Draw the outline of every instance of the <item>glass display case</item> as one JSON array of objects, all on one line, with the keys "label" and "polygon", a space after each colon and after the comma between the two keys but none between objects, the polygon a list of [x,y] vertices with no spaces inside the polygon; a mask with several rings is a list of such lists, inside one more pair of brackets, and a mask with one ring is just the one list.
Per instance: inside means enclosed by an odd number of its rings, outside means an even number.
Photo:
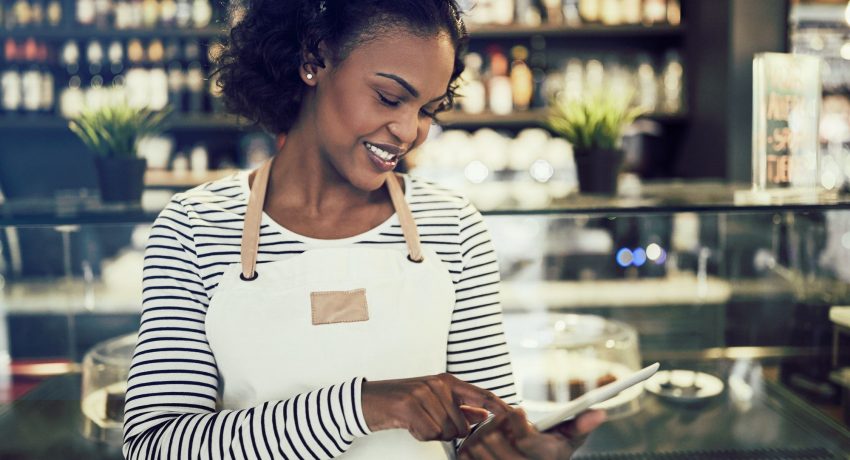
[{"label": "glass display case", "polygon": [[[482,209],[499,255],[502,276],[501,303],[517,381],[529,412],[545,410],[635,368],[658,360],[667,373],[647,385],[606,405],[612,419],[592,434],[578,458],[846,458],[850,453],[850,433],[847,429],[846,350],[837,332],[849,329],[836,308],[850,303],[850,197],[780,203],[735,203],[733,185],[692,182],[643,184],[639,192],[628,197],[570,196],[549,200],[545,206],[526,207],[509,197]],[[140,314],[143,247],[150,224],[164,203],[149,193],[142,208],[23,206],[8,203],[0,208],[0,381],[6,401],[0,405],[0,457],[37,458],[68,451],[82,458],[120,458],[120,446],[86,439],[81,408],[84,356],[98,344],[137,331]]]}]

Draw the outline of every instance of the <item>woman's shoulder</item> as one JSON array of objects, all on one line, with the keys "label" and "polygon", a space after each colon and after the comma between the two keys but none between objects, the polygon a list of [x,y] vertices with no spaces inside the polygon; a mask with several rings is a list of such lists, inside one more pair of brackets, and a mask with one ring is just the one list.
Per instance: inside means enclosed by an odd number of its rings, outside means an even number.
[{"label": "woman's shoulder", "polygon": [[409,204],[414,211],[417,208],[427,209],[432,208],[438,208],[447,210],[452,209],[456,209],[460,211],[471,206],[470,202],[462,192],[442,185],[436,182],[411,174],[406,174],[407,183],[412,189],[406,193]]},{"label": "woman's shoulder", "polygon": [[174,194],[161,216],[173,213],[181,214],[184,219],[191,220],[193,224],[206,222],[193,222],[198,220],[214,222],[229,222],[243,218],[247,202],[246,184],[244,180],[245,171],[238,171],[215,180],[203,183],[188,190]]}]

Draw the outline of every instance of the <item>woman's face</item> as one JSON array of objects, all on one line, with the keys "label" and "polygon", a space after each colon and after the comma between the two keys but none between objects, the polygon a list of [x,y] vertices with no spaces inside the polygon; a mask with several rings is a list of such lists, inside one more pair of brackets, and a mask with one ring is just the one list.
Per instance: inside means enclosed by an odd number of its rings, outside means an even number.
[{"label": "woman's face", "polygon": [[422,37],[403,32],[384,34],[361,45],[351,51],[348,57],[334,68],[330,65],[318,71],[313,79],[304,81],[315,85],[315,97],[312,102],[320,155],[343,177],[355,187],[367,192],[379,188],[402,156],[425,140],[433,120],[432,115],[445,97],[453,69],[455,50],[448,36],[442,33],[431,37]]}]

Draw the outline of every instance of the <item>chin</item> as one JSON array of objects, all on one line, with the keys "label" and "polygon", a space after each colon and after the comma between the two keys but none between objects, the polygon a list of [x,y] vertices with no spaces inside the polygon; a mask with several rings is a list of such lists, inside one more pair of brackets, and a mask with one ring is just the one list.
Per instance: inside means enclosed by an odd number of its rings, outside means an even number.
[{"label": "chin", "polygon": [[389,175],[394,173],[394,171],[384,173],[370,172],[370,175],[362,174],[349,178],[350,183],[356,188],[365,192],[373,192],[379,189],[383,186]]}]

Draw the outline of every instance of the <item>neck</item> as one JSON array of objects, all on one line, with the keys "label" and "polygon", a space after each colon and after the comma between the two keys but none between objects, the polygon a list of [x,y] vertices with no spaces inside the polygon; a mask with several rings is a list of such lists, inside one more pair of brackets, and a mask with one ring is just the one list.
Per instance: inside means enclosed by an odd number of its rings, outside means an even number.
[{"label": "neck", "polygon": [[385,186],[373,191],[366,191],[356,188],[343,176],[335,168],[320,151],[309,129],[303,125],[294,127],[287,135],[286,140],[282,148],[277,154],[270,173],[267,197],[267,205],[282,208],[297,208],[310,215],[325,216],[388,200],[388,196]]}]

